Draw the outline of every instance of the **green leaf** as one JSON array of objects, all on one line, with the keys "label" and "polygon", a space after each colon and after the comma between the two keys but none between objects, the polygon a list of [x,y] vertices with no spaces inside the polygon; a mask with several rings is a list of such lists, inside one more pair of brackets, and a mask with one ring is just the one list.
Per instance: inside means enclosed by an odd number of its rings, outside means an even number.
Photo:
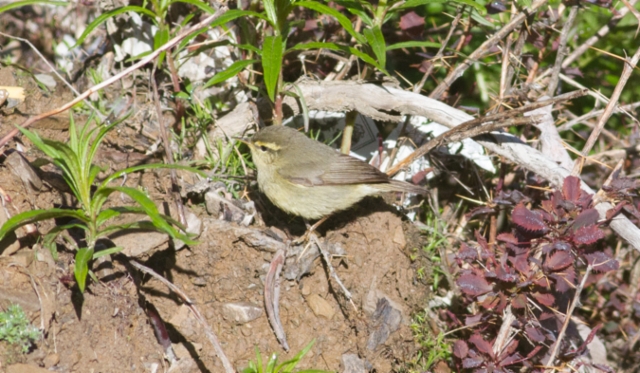
[{"label": "green leaf", "polygon": [[102,210],[98,215],[96,219],[96,226],[100,227],[103,224],[110,219],[111,219],[120,215],[121,215],[121,212],[114,208],[110,208],[108,209]]},{"label": "green leaf", "polygon": [[279,371],[282,369],[283,372],[291,372],[296,366],[306,353],[308,353],[314,344],[315,342],[315,338],[297,354],[293,358],[289,360],[284,362],[278,366],[277,371]]},{"label": "green leaf", "polygon": [[442,47],[440,43],[424,41],[409,41],[407,42],[403,42],[397,43],[387,46],[387,51],[390,50],[405,48],[422,47],[430,47],[437,48]]},{"label": "green leaf", "polygon": [[262,53],[262,51],[258,48],[252,45],[248,44],[232,44],[232,45],[241,49],[243,49],[251,51],[257,54],[257,55],[261,55]]},{"label": "green leaf", "polygon": [[355,48],[341,45],[335,43],[315,42],[308,43],[297,44],[289,50],[298,50],[321,49],[328,49],[337,51],[341,51],[355,55],[361,59],[365,62],[375,67],[386,74],[388,74],[384,68],[379,63],[366,53],[360,51]]},{"label": "green leaf", "polygon": [[154,163],[152,164],[148,164],[135,166],[116,171],[105,179],[100,186],[99,188],[106,187],[108,183],[122,176],[122,175],[137,172],[142,170],[155,169],[162,169],[160,168],[183,170],[193,172],[205,178],[209,176],[204,172],[189,166],[174,164]]},{"label": "green leaf", "polygon": [[280,75],[283,55],[283,42],[282,38],[279,34],[278,36],[269,36],[265,38],[263,45],[262,60],[264,80],[268,95],[272,102],[275,102],[275,97],[277,93],[277,86]]},{"label": "green leaf", "polygon": [[[160,28],[162,29],[158,30],[154,36],[154,42],[153,49],[156,50],[166,43],[169,39],[170,38],[169,31],[168,29]],[[163,62],[166,55],[166,52],[162,52],[158,57],[158,62],[156,63],[160,66]]]},{"label": "green leaf", "polygon": [[236,75],[246,67],[258,61],[255,60],[239,60],[234,63],[224,70],[216,74],[205,83],[204,88],[207,88],[224,81]]},{"label": "green leaf", "polygon": [[337,20],[344,29],[348,33],[361,44],[365,44],[366,42],[365,38],[354,30],[350,20],[345,16],[341,13],[335,9],[321,3],[313,1],[302,1],[294,3],[297,6],[301,6],[309,9],[314,10],[320,13],[332,16]]},{"label": "green leaf", "polygon": [[205,12],[210,14],[214,14],[215,13],[215,9],[214,9],[201,0],[172,0],[171,3],[175,3],[180,2],[187,3],[195,6],[199,8]]},{"label": "green leaf", "polygon": [[363,32],[368,43],[372,49],[378,61],[381,66],[386,66],[386,43],[382,34],[380,27],[376,25],[372,28],[366,28]]},{"label": "green leaf", "polygon": [[270,23],[272,27],[279,31],[277,27],[278,25],[278,20],[277,13],[274,0],[264,0],[263,3],[263,7],[264,7],[267,18]]},{"label": "green leaf", "polygon": [[336,5],[337,4],[344,7],[351,13],[362,19],[362,22],[366,25],[370,27],[374,25],[373,19],[369,15],[360,2],[354,1],[336,1]]},{"label": "green leaf", "polygon": [[7,5],[0,6],[0,14],[9,10],[26,6],[37,4],[45,5],[64,6],[68,6],[70,2],[64,1],[53,1],[31,0],[26,0],[24,1],[9,2]]},{"label": "green leaf", "polygon": [[[430,4],[435,3],[442,3],[448,1],[446,0],[408,0],[402,5],[397,9],[404,9],[418,7],[418,6]],[[451,0],[454,1],[456,0]]]},{"label": "green leaf", "polygon": [[83,293],[85,289],[86,279],[89,269],[88,265],[93,255],[94,250],[89,248],[80,248],[76,254],[75,259],[75,263],[74,274],[80,290]]},{"label": "green leaf", "polygon": [[149,16],[155,23],[155,14],[149,10],[145,8],[137,6],[127,6],[123,7],[120,7],[106,13],[103,13],[87,26],[85,30],[76,43],[72,48],[74,48],[82,44],[83,42],[90,33],[101,24],[105,22],[108,19],[129,11]]},{"label": "green leaf", "polygon": [[166,218],[161,215],[153,201],[142,192],[137,189],[128,187],[111,187],[104,190],[110,189],[124,193],[134,200],[144,210],[146,214],[151,220],[156,229],[167,234],[173,238],[181,240],[188,244],[195,244],[196,242],[192,240],[186,235],[181,233],[168,223]]},{"label": "green leaf", "polygon": [[92,259],[97,259],[104,256],[114,254],[120,252],[125,248],[121,247],[116,247],[118,246],[114,247],[98,251],[99,252],[94,253]]},{"label": "green leaf", "polygon": [[72,210],[66,209],[52,208],[47,210],[32,210],[23,212],[14,216],[6,221],[0,229],[0,240],[4,238],[8,233],[22,226],[39,221],[57,218],[68,217],[77,219],[85,222],[89,221],[82,210]]},{"label": "green leaf", "polygon": [[477,11],[482,15],[486,15],[486,8],[481,4],[473,0],[451,0],[452,2],[464,5],[467,5],[473,8]]},{"label": "green leaf", "polygon": [[[102,238],[107,237],[113,233],[117,233],[128,230],[159,231],[152,222],[144,220],[145,221],[137,221],[129,223],[123,224],[111,225],[99,231],[96,235],[97,238]],[[140,213],[144,216],[144,211]]]},{"label": "green leaf", "polygon": [[269,21],[269,19],[264,15],[260,13],[252,11],[244,10],[233,9],[226,12],[211,23],[208,29],[211,29],[225,24],[231,21],[241,17],[247,16],[251,16],[255,17]]},{"label": "green leaf", "polygon": [[72,223],[67,225],[57,226],[51,229],[45,236],[43,242],[43,247],[48,248],[50,251],[54,260],[58,260],[57,249],[55,241],[59,234],[66,230],[74,228],[86,230],[89,229],[85,223]]}]

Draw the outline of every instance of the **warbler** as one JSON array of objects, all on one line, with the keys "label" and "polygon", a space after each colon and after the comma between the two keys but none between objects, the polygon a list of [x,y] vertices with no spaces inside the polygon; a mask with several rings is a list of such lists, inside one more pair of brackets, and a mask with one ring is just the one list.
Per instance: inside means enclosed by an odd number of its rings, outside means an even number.
[{"label": "warbler", "polygon": [[338,211],[347,209],[367,196],[396,191],[401,192],[424,194],[426,189],[410,183],[391,179],[388,175],[367,163],[340,153],[327,145],[309,138],[302,133],[290,127],[279,125],[273,125],[259,131],[249,139],[241,139],[249,146],[256,169],[259,188],[269,199],[272,203],[287,213],[299,216],[308,220],[323,219]]}]

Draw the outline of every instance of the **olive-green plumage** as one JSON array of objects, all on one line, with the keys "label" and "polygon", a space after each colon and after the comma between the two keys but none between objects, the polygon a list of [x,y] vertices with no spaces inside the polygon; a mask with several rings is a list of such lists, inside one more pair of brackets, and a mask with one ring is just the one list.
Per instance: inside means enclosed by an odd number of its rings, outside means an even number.
[{"label": "olive-green plumage", "polygon": [[347,209],[365,197],[391,191],[418,193],[425,193],[425,189],[406,182],[393,180],[373,166],[354,158],[337,152],[329,146],[313,140],[292,128],[274,125],[257,132],[247,143],[251,151],[253,160],[257,168],[259,187],[276,206],[289,213],[308,219],[319,219],[340,210]]}]

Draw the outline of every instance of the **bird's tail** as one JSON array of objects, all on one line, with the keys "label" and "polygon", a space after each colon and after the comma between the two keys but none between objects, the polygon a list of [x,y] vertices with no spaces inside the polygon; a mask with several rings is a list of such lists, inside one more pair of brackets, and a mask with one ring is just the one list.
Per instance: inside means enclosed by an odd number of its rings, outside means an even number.
[{"label": "bird's tail", "polygon": [[390,192],[395,191],[400,192],[420,194],[427,194],[427,188],[412,184],[408,182],[396,180],[389,180],[389,183],[384,183],[376,184],[375,187],[381,192]]}]

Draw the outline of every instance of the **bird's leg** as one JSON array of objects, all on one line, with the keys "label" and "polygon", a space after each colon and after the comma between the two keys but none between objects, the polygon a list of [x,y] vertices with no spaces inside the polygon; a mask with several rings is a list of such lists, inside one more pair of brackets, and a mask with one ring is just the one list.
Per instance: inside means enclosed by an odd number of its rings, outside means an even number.
[{"label": "bird's leg", "polygon": [[310,226],[307,220],[305,218],[305,224],[307,228],[307,230],[304,235],[297,239],[293,241],[293,244],[298,245],[299,245],[305,242],[309,241],[310,235],[323,223],[327,220],[329,216],[325,216],[312,225]]}]

